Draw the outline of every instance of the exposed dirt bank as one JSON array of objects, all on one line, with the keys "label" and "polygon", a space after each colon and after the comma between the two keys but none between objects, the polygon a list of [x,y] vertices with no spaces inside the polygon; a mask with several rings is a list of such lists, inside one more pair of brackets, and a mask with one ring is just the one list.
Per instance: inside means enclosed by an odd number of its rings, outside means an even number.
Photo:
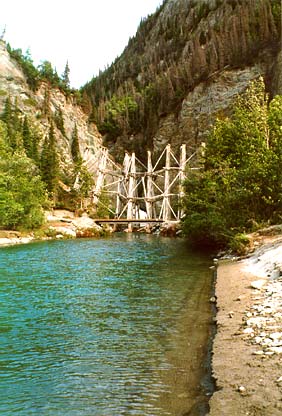
[{"label": "exposed dirt bank", "polygon": [[239,416],[243,415],[260,416],[275,416],[282,415],[282,239],[281,235],[270,237],[259,237],[255,244],[261,246],[247,258],[239,261],[220,261],[218,266],[216,287],[217,307],[217,334],[214,340],[212,366],[217,389],[210,401],[210,416]]}]

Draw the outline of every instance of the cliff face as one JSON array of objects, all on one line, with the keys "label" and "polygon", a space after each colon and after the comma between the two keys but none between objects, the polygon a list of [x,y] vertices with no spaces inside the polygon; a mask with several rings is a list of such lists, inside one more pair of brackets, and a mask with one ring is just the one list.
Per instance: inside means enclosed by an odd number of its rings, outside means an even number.
[{"label": "cliff face", "polygon": [[95,118],[112,153],[118,155],[122,153],[123,149],[134,150],[142,154],[144,146],[159,152],[167,142],[177,146],[184,141],[193,147],[205,139],[208,129],[216,117],[229,111],[236,95],[244,90],[250,81],[262,75],[271,94],[282,93],[281,84],[282,58],[279,54],[281,37],[281,0],[166,0],[156,13],[142,21],[135,37],[130,40],[122,55],[104,72],[87,84],[84,88],[92,100]]},{"label": "cliff face", "polygon": [[[47,83],[42,82],[37,91],[32,91],[28,85],[25,77],[17,62],[13,60],[7,50],[4,42],[0,40],[0,113],[2,113],[7,98],[10,98],[11,102],[16,104],[22,116],[27,115],[29,120],[39,133],[41,140],[41,145],[49,131],[51,122],[54,125],[57,147],[62,166],[66,167],[71,161],[71,143],[74,126],[77,126],[80,150],[82,155],[86,161],[101,148],[102,141],[101,136],[94,123],[88,123],[87,117],[80,107],[76,104],[72,96],[68,97],[58,89],[50,88]],[[64,133],[57,127],[55,121],[59,113],[64,126]]]}]

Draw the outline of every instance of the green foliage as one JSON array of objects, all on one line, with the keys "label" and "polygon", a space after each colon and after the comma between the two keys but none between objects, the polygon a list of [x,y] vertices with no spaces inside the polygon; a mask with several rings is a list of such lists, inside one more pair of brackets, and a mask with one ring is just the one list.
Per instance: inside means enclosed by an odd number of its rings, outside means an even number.
[{"label": "green foliage", "polygon": [[132,96],[127,95],[123,97],[119,98],[114,95],[111,100],[107,102],[106,107],[106,112],[105,117],[103,121],[100,125],[101,132],[104,134],[108,134],[111,136],[119,135],[123,131],[130,133],[132,128],[134,117],[136,113],[138,107],[137,103]]},{"label": "green foliage", "polygon": [[5,102],[3,113],[1,115],[1,120],[5,122],[7,129],[7,138],[9,146],[14,150],[22,148],[22,127],[21,120],[19,116],[19,110],[17,106],[17,101],[13,106],[11,102],[10,97],[8,97]]},{"label": "green foliage", "polygon": [[271,0],[271,6],[272,12],[274,19],[275,22],[279,32],[281,33],[281,1],[279,0]]},{"label": "green foliage", "polygon": [[239,233],[234,236],[229,243],[229,247],[233,253],[234,253],[241,256],[246,254],[248,250],[250,247],[250,238],[245,234]]},{"label": "green foliage", "polygon": [[0,227],[11,229],[17,229],[22,227],[26,229],[32,229],[41,225],[44,219],[43,206],[47,204],[46,192],[38,171],[32,160],[27,157],[24,152],[13,151],[7,142],[7,130],[5,125],[1,121],[0,126]]},{"label": "green foliage", "polygon": [[46,136],[43,146],[41,154],[40,164],[40,168],[43,181],[45,182],[50,196],[54,198],[56,197],[57,187],[58,187],[59,171],[59,163],[58,158],[55,141],[55,136],[54,129],[53,125],[51,125],[48,136]]},{"label": "green foliage", "polygon": [[237,232],[251,231],[255,223],[279,221],[282,207],[281,154],[282,122],[281,118],[282,106],[281,96],[276,96],[268,107],[268,98],[265,93],[263,80],[260,79],[250,85],[245,94],[238,98],[232,117],[217,121],[207,143],[201,171],[191,174],[186,182],[186,198],[185,202],[186,218],[184,222],[185,231],[195,245],[210,245],[216,247],[225,247]]},{"label": "green foliage", "polygon": [[79,142],[77,126],[75,123],[74,129],[72,135],[71,148],[71,152],[72,158],[74,163],[80,165],[82,161],[82,158],[80,153]]},{"label": "green foliage", "polygon": [[62,77],[62,82],[64,87],[67,89],[70,87],[70,81],[69,77],[70,71],[69,65],[67,60],[66,64]]},{"label": "green foliage", "polygon": [[105,192],[101,191],[103,192],[99,195],[98,205],[97,203],[96,212],[96,218],[108,218],[110,214],[110,201],[108,196]]},{"label": "green foliage", "polygon": [[21,49],[12,49],[10,45],[8,43],[7,48],[7,49],[11,57],[16,60],[19,65],[20,65],[26,77],[28,83],[31,89],[35,91],[38,88],[40,75],[38,70],[34,65],[29,51],[27,51],[25,55],[23,54]]},{"label": "green foliage", "polygon": [[60,83],[60,79],[55,69],[53,69],[51,62],[50,62],[46,60],[42,62],[42,63],[39,67],[39,71],[40,77],[41,79],[47,81],[51,86],[55,87],[59,85]]},{"label": "green foliage", "polygon": [[64,124],[64,119],[63,114],[61,108],[59,108],[56,112],[54,116],[54,120],[57,127],[61,132],[64,135],[62,136],[66,136],[66,134]]},{"label": "green foliage", "polygon": [[29,86],[33,91],[37,90],[41,81],[49,83],[52,87],[59,88],[67,94],[71,93],[73,91],[70,89],[69,74],[70,70],[67,62],[64,72],[61,78],[57,73],[57,72],[52,66],[51,62],[46,60],[42,62],[42,64],[37,67],[35,67],[29,50],[28,49],[24,55],[21,49],[12,49],[8,43],[7,46],[7,50],[12,58],[19,64],[26,78],[27,82]]}]

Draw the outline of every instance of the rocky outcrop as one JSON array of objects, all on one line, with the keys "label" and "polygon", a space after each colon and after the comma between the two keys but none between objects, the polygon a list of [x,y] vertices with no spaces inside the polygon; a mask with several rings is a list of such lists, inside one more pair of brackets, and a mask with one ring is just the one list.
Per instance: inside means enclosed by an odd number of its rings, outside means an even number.
[{"label": "rocky outcrop", "polygon": [[[42,82],[36,91],[32,91],[29,87],[23,72],[17,62],[13,60],[8,52],[4,41],[0,41],[0,113],[2,112],[8,96],[14,104],[16,102],[18,108],[22,114],[22,116],[27,115],[29,119],[35,127],[40,133],[42,143],[49,130],[51,121],[54,124],[58,150],[62,164],[68,164],[71,160],[71,139],[75,124],[77,127],[79,140],[80,150],[86,160],[101,148],[102,142],[101,136],[97,129],[96,125],[88,122],[88,117],[82,110],[80,106],[76,104],[73,96],[66,96],[62,91],[57,88],[50,88],[47,83]],[[64,126],[64,133],[59,129],[54,121],[60,111]]]},{"label": "rocky outcrop", "polygon": [[[145,147],[150,147],[158,153],[168,142],[177,148],[182,142],[194,147],[205,138],[216,117],[230,112],[232,105],[237,94],[245,90],[249,81],[256,79],[260,75],[264,77],[268,91],[273,95],[281,92],[282,59],[280,54],[281,26],[281,0],[165,0],[156,12],[141,23],[135,37],[131,39],[123,54],[99,77],[88,84],[85,88],[101,116],[100,123],[105,129],[105,138],[113,154],[120,153],[120,149],[136,150],[140,155]],[[115,120],[108,116],[105,110],[113,95],[120,97],[131,96],[138,108],[132,117]],[[110,121],[112,130],[107,130]]]}]

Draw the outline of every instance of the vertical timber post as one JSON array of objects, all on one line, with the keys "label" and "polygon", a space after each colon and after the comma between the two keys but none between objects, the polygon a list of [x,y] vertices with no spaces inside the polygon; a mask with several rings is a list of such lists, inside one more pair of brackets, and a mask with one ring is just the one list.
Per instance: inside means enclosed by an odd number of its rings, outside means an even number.
[{"label": "vertical timber post", "polygon": [[118,182],[117,187],[116,205],[115,214],[115,218],[119,218],[119,217],[121,210],[121,184],[122,180],[121,178]]},{"label": "vertical timber post", "polygon": [[151,151],[148,151],[147,154],[147,183],[146,202],[147,219],[152,219],[153,217],[153,203],[152,199],[153,195],[153,182],[152,178],[153,168],[152,164]]},{"label": "vertical timber post", "polygon": [[162,218],[164,222],[167,222],[170,218],[170,208],[169,195],[170,175],[170,155],[171,149],[170,145],[166,145],[166,162],[165,166],[164,187],[164,196],[163,203]]},{"label": "vertical timber post", "polygon": [[179,173],[179,201],[178,214],[178,218],[176,219],[180,220],[182,217],[184,213],[182,203],[183,203],[184,191],[184,187],[183,183],[185,178],[186,160],[186,144],[182,144],[180,148],[180,154]]},{"label": "vertical timber post", "polygon": [[[134,198],[134,193],[136,178],[136,168],[135,157],[135,153],[132,153],[129,177],[128,199],[127,215],[127,219],[133,219]],[[132,224],[128,222],[128,231],[132,233]]]},{"label": "vertical timber post", "polygon": [[101,193],[104,183],[104,179],[106,166],[107,162],[108,155],[108,151],[107,149],[103,149],[102,155],[100,161],[98,169],[98,174],[95,188],[94,193],[93,201],[94,205],[97,205],[99,201],[99,197]]}]

